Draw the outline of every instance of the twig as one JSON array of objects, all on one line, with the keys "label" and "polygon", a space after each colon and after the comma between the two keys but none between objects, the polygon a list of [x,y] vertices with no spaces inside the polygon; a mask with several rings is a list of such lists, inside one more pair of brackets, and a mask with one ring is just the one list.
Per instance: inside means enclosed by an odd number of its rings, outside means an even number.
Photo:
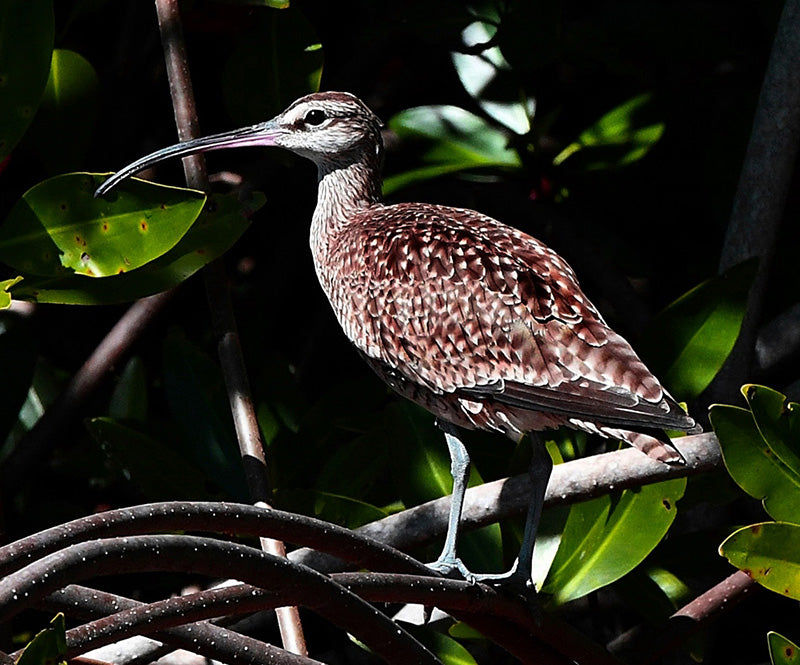
[{"label": "twig", "polygon": [[[218,258],[203,270],[214,331],[217,339],[219,356],[227,389],[250,496],[254,503],[268,508],[270,501],[267,468],[260,432],[250,390],[223,264]],[[178,0],[157,0],[156,5],[178,135],[182,141],[198,136],[198,121],[181,24]],[[292,652],[304,655],[308,653],[297,608],[285,607],[277,610],[279,626],[284,646]],[[204,160],[200,154],[184,158],[184,169],[188,186],[207,190],[208,182]],[[285,548],[282,542],[270,539],[262,539],[263,550],[279,556],[285,556]]]},{"label": "twig", "polygon": [[759,268],[749,296],[747,310],[738,341],[725,366],[712,386],[712,397],[716,400],[728,399],[747,380],[753,359],[755,341],[777,238],[800,142],[800,79],[797,75],[797,64],[800,60],[800,0],[786,0],[777,30],[761,91],[720,261],[720,272],[751,257],[760,257]]},{"label": "twig", "polygon": [[723,613],[730,610],[757,587],[755,581],[743,572],[738,571],[696,598],[673,614],[661,629],[639,626],[624,633],[608,645],[608,650],[630,662],[634,662],[640,665],[648,665],[659,660],[664,656],[685,642],[688,637],[705,626]]}]

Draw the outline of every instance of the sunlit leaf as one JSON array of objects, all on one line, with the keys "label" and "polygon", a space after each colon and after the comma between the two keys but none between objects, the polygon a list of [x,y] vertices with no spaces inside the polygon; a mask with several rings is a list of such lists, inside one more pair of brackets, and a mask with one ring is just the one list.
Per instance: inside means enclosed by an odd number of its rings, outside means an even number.
[{"label": "sunlit leaf", "polygon": [[86,426],[92,436],[100,445],[105,453],[118,467],[127,480],[149,501],[176,499],[204,499],[219,498],[210,489],[214,486],[206,480],[206,476],[186,457],[163,441],[158,440],[143,432],[111,418],[95,418],[87,421]]},{"label": "sunlit leaf", "polygon": [[728,559],[730,563],[744,572],[764,587],[795,600],[800,600],[800,525],[783,522],[766,522],[745,527],[736,531],[720,545],[720,553]]},{"label": "sunlit leaf", "polygon": [[560,547],[543,590],[552,595],[555,604],[565,603],[613,582],[632,570],[653,550],[666,533],[676,514],[676,503],[684,494],[686,479],[675,479],[623,492],[618,502],[611,508],[611,497],[605,496],[573,506],[563,534]]},{"label": "sunlit leaf", "polygon": [[40,107],[30,133],[41,159],[51,173],[64,172],[79,168],[91,141],[95,123],[98,81],[94,68],[87,60],[77,53],[66,49],[54,49],[49,76]]},{"label": "sunlit leaf", "polygon": [[800,662],[800,647],[776,632],[770,631],[767,636],[770,655],[772,665],[798,665]]},{"label": "sunlit leaf", "polygon": [[239,201],[237,195],[210,195],[208,203],[201,214],[175,247],[162,256],[134,271],[101,279],[93,279],[77,274],[53,279],[29,278],[10,289],[14,298],[45,303],[76,304],[90,305],[125,302],[163,291],[178,285],[208,263],[227,251],[248,227],[250,214],[264,204],[264,195],[256,192],[250,201]]},{"label": "sunlit leaf", "polygon": [[102,277],[131,271],[164,254],[178,243],[202,210],[205,198],[202,193],[132,179],[119,187],[110,200],[94,198],[93,192],[105,177],[93,174],[74,173],[54,177],[30,188],[14,206],[0,229],[0,259],[25,274],[54,277],[74,273],[94,277]]},{"label": "sunlit leaf", "polygon": [[637,346],[648,365],[677,398],[688,401],[700,394],[716,375],[729,355],[738,336],[745,311],[749,289],[755,274],[756,262],[746,261],[717,276],[706,281],[686,293],[655,317]]},{"label": "sunlit leaf", "polygon": [[65,665],[67,649],[65,621],[63,613],[58,613],[48,627],[38,633],[26,647],[16,662],[16,665]]},{"label": "sunlit leaf", "polygon": [[646,116],[653,97],[649,94],[643,94],[629,100],[600,117],[595,123],[581,133],[579,137],[554,158],[553,163],[559,165],[569,158],[572,168],[577,166],[591,170],[624,166],[640,159],[659,141],[666,126]]},{"label": "sunlit leaf", "polygon": [[10,2],[0,2],[0,162],[8,155],[23,135],[33,119],[45,88],[50,67],[54,36],[54,21],[52,0],[26,0]]},{"label": "sunlit leaf", "polygon": [[444,665],[477,665],[477,662],[470,652],[452,637],[436,630],[428,629],[424,627],[413,627],[411,630],[412,634],[434,654]]},{"label": "sunlit leaf", "polygon": [[12,302],[12,297],[8,290],[22,280],[23,276],[17,276],[10,279],[0,281],[0,311],[10,307]]},{"label": "sunlit leaf", "polygon": [[[475,99],[486,114],[518,134],[527,134],[531,129],[530,121],[536,108],[533,99],[520,100],[524,97],[524,92],[513,78],[511,69],[497,46],[482,50],[479,54],[469,54],[453,52],[451,56],[460,80],[468,94]],[[481,21],[476,21],[468,26],[462,34],[465,45],[470,46],[488,42],[496,31],[495,27]]]},{"label": "sunlit leaf", "polygon": [[447,173],[477,168],[494,167],[517,168],[521,163],[518,154],[508,147],[508,138],[505,133],[491,126],[483,119],[461,108],[453,106],[424,106],[408,109],[394,116],[389,122],[389,127],[401,138],[422,140],[427,148],[422,157],[428,166],[387,177],[384,182],[384,193],[388,194],[411,183]]},{"label": "sunlit leaf", "polygon": [[[724,462],[732,478],[746,493],[762,501],[767,512],[773,519],[800,522],[800,475],[782,461],[764,438],[751,412],[747,409],[725,405],[712,405],[709,416],[720,444]],[[744,393],[754,395],[760,390],[768,390],[760,387],[747,386]]]}]

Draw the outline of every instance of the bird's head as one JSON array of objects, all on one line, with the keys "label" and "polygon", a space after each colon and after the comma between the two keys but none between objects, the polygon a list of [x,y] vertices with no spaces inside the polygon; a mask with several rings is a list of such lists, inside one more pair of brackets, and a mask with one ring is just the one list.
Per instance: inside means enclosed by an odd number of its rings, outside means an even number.
[{"label": "bird's head", "polygon": [[322,167],[346,164],[365,157],[379,161],[382,153],[381,122],[364,103],[352,94],[340,92],[320,92],[301,97],[274,118],[265,122],[235,130],[187,141],[156,151],[126,166],[104,182],[94,194],[100,197],[122,180],[169,157],[180,157],[212,150],[250,146],[275,146],[284,148],[313,161]]}]

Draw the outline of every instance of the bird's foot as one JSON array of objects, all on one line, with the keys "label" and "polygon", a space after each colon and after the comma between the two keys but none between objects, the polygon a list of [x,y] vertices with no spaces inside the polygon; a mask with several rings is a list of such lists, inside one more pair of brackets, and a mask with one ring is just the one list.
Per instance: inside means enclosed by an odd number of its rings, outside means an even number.
[{"label": "bird's foot", "polygon": [[503,573],[472,573],[458,557],[441,557],[436,561],[426,566],[447,577],[460,577],[470,583],[478,583],[485,584],[500,591],[518,596],[525,601],[538,623],[541,619],[541,610],[535,585],[529,574],[520,569],[518,561],[515,562],[511,569]]}]

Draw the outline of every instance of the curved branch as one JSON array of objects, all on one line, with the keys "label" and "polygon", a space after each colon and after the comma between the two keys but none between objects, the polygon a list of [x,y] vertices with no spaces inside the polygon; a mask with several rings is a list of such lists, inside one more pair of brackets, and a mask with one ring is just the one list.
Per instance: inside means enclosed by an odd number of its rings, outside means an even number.
[{"label": "curved branch", "polygon": [[152,572],[189,572],[217,576],[235,561],[237,578],[255,586],[277,590],[291,590],[300,603],[356,636],[390,663],[440,663],[437,659],[404,630],[363,601],[326,577],[306,567],[246,546],[199,537],[162,535],[104,539],[78,544],[40,559],[0,581],[0,621],[6,620],[69,582],[105,574],[117,574],[121,571]]},{"label": "curved branch", "polygon": [[[202,622],[152,632],[149,644],[139,646],[148,653],[138,653],[148,662],[159,657],[160,652],[177,648],[188,650],[217,661],[243,663],[250,665],[262,665],[267,662],[283,665],[321,665],[315,660],[291,653],[228,629],[206,622]],[[121,611],[152,606],[131,599],[78,585],[72,584],[43,599],[41,606],[53,611],[60,611],[84,618],[101,618],[113,615],[120,616]],[[84,652],[87,648],[81,632],[87,627],[82,626],[67,632],[68,647],[71,651]],[[125,633],[124,629],[114,635],[114,642],[120,640]],[[165,649],[164,644],[171,645]]]}]

